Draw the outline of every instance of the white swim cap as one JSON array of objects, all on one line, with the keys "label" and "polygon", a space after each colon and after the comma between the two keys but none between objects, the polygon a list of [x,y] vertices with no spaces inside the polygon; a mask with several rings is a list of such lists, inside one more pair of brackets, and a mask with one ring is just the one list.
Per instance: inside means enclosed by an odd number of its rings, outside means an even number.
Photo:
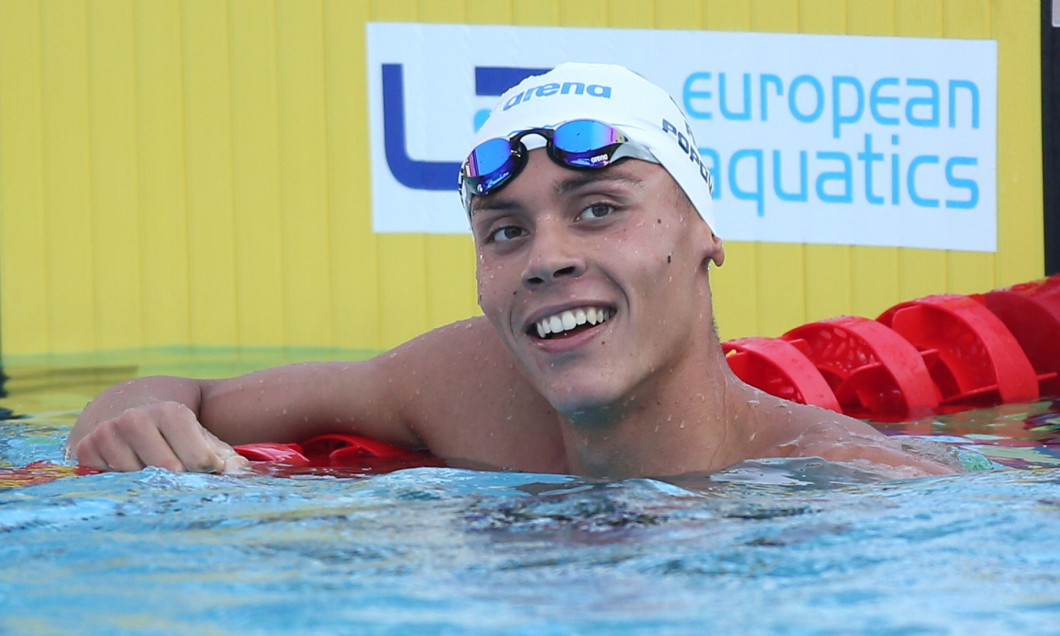
[{"label": "white swim cap", "polygon": [[[597,120],[613,126],[651,153],[682,189],[705,222],[716,232],[711,196],[713,180],[702,160],[686,117],[666,91],[625,67],[607,64],[565,63],[542,75],[528,77],[502,95],[472,143],[472,149],[488,139],[506,138],[531,128],[553,128],[568,121],[584,119]],[[528,149],[545,146],[545,141],[540,136],[531,135],[521,139]]]}]

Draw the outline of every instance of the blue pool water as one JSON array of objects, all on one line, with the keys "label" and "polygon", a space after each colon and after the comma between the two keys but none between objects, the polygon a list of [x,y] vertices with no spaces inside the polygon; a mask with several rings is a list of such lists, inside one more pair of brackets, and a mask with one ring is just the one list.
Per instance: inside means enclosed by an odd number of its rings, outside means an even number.
[{"label": "blue pool water", "polygon": [[[890,481],[852,467],[813,460],[762,460],[670,483],[644,479],[608,482],[565,476],[421,468],[368,477],[173,474],[151,469],[139,473],[74,476],[32,486],[0,489],[0,634],[788,634],[1060,634],[1060,445],[1060,408],[1049,400],[885,426],[890,433],[924,436],[983,454],[999,464],[994,470],[935,478]],[[13,389],[0,405],[20,416],[0,421],[0,470],[44,459],[63,464],[61,443],[84,402],[115,376],[140,370],[64,374],[7,369]]]}]

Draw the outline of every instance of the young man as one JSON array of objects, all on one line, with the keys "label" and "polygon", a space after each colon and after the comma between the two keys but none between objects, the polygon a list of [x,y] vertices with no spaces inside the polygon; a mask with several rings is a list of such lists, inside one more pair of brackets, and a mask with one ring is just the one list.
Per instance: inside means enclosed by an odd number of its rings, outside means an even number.
[{"label": "young man", "polygon": [[109,470],[137,470],[147,466],[200,471],[230,470],[245,464],[229,445],[261,441],[299,441],[324,432],[350,432],[409,447],[425,447],[454,465],[611,477],[662,476],[720,469],[753,457],[817,456],[836,461],[864,460],[912,475],[952,472],[947,466],[910,454],[866,424],[838,414],[781,400],[744,384],[729,370],[713,324],[709,268],[725,261],[722,241],[714,232],[710,180],[682,112],[663,90],[622,67],[567,63],[541,76],[531,77],[503,95],[480,132],[461,173],[461,190],[476,244],[479,299],[485,316],[440,328],[373,359],[351,363],[307,363],[266,370],[231,379],[204,381],[163,377],[136,379],[108,390],[85,408],[67,443],[82,465]]}]

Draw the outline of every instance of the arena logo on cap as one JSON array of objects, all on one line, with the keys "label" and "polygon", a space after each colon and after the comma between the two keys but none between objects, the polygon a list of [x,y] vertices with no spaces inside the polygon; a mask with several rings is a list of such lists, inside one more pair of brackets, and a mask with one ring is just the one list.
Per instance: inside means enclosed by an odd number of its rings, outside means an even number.
[{"label": "arena logo on cap", "polygon": [[545,98],[555,95],[586,95],[606,99],[610,99],[613,87],[596,84],[587,84],[579,82],[565,82],[561,83],[548,83],[538,86],[529,88],[513,96],[506,101],[502,109],[506,111],[519,104],[527,102],[535,96],[539,98]]},{"label": "arena logo on cap", "polygon": [[[468,228],[457,191],[457,172],[477,129],[505,89],[568,60],[621,64],[664,88],[689,116],[687,135],[683,121],[662,126],[692,161],[713,176],[717,230],[727,240],[886,246],[985,251],[997,250],[997,41],[982,40],[623,29],[369,23],[367,31],[373,227],[376,232],[466,233]],[[508,109],[569,93],[616,103],[620,87],[582,77],[570,84],[538,82],[500,106]]]}]

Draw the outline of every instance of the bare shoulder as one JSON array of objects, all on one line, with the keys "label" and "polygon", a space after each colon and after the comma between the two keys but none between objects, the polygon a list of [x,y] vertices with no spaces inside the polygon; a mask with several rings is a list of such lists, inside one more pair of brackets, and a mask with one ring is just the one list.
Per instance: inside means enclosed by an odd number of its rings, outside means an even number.
[{"label": "bare shoulder", "polygon": [[896,475],[908,476],[948,474],[957,471],[954,467],[935,458],[909,452],[900,442],[881,433],[867,423],[836,412],[812,406],[792,403],[774,398],[782,407],[773,410],[780,415],[765,423],[769,433],[764,437],[765,447],[761,453],[779,457],[820,457],[831,461],[848,462],[865,461],[896,469]]}]

